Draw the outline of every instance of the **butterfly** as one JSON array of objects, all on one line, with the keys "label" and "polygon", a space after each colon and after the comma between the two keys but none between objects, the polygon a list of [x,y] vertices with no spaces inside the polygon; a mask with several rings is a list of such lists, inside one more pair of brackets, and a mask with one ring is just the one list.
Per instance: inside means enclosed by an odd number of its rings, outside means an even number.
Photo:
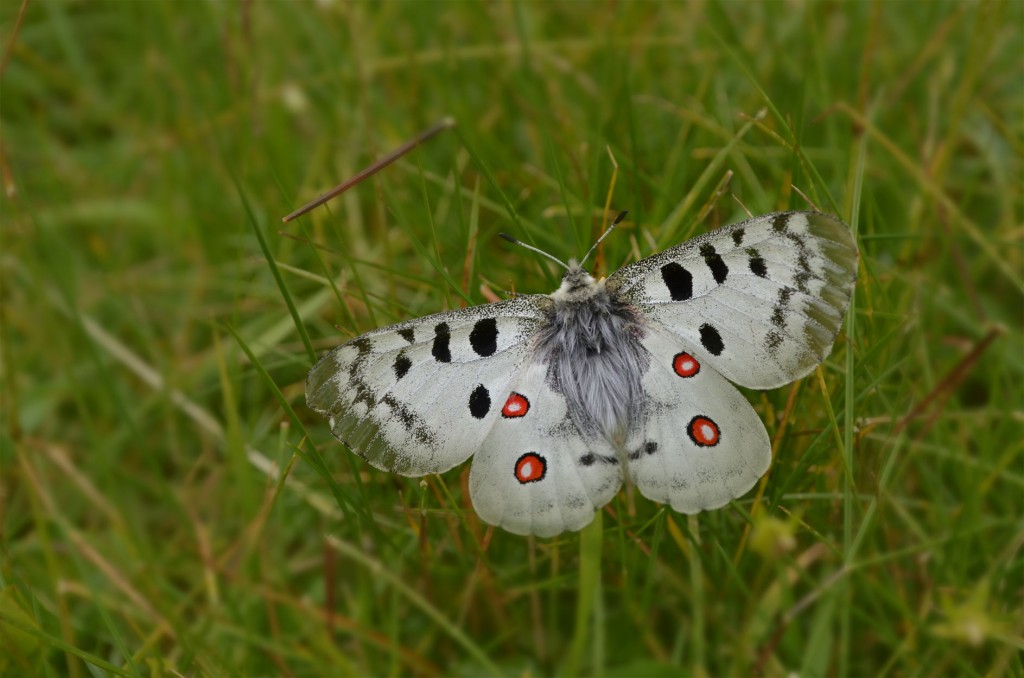
[{"label": "butterfly", "polygon": [[376,468],[412,477],[445,472],[474,455],[468,484],[473,507],[483,520],[517,534],[547,536],[585,527],[628,478],[645,497],[688,514],[718,508],[749,491],[771,464],[771,445],[765,428],[750,403],[730,382],[752,389],[773,389],[806,375],[829,355],[857,279],[858,250],[848,227],[836,218],[817,212],[782,212],[760,216],[709,232],[596,279],[573,259],[568,263],[559,288],[551,294],[523,294],[504,301],[434,314],[370,331],[323,355],[306,380],[307,405],[327,417],[334,436]]}]

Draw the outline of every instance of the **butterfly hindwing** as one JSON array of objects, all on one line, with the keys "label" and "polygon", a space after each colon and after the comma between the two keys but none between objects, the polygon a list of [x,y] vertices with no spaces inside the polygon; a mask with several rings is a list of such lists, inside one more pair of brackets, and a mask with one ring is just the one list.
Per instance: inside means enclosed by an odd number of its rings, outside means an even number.
[{"label": "butterfly hindwing", "polygon": [[529,340],[540,321],[546,297],[530,294],[499,303],[436,314],[379,329],[353,339],[323,356],[306,378],[307,405],[328,417],[335,436],[378,468],[411,476],[443,472],[468,458],[478,448],[499,415],[499,399],[529,356]]},{"label": "butterfly hindwing", "polygon": [[564,397],[552,390],[547,379],[548,365],[534,360],[514,384],[500,404],[500,414],[472,461],[470,491],[474,508],[483,520],[514,533],[551,536],[567,530],[578,530],[593,520],[595,511],[612,499],[622,484],[621,462],[605,438],[586,439],[571,421]]},{"label": "butterfly hindwing", "polygon": [[833,217],[813,212],[784,212],[758,217],[710,232],[619,270],[609,277],[608,288],[640,309],[650,323],[658,323],[691,345],[696,356],[730,380],[750,388],[771,389],[804,376],[828,355],[851,295],[856,275],[857,251],[849,228]]},{"label": "butterfly hindwing", "polygon": [[651,327],[641,342],[652,358],[642,381],[647,398],[641,435],[632,439],[627,448],[627,461],[630,477],[643,495],[655,501],[670,504],[675,510],[690,514],[721,507],[732,499],[746,493],[766,471],[771,461],[770,442],[762,422],[744,396],[709,365],[702,363],[694,350],[669,333]]}]

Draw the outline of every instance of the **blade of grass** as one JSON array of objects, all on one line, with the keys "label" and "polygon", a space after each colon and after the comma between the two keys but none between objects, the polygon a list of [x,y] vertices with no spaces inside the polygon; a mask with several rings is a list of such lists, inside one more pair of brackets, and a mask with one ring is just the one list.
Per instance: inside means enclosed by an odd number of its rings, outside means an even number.
[{"label": "blade of grass", "polygon": [[659,248],[663,248],[666,244],[668,238],[677,238],[676,230],[683,221],[702,193],[706,185],[719,174],[719,169],[727,157],[747,133],[764,115],[763,110],[744,123],[731,139],[724,145],[706,165],[698,179],[694,182],[684,198],[662,222],[659,228]]},{"label": "blade of grass", "polygon": [[[856,319],[857,300],[856,284],[852,290],[846,318],[846,334],[847,340],[844,384],[845,388],[842,448],[847,474],[844,478],[844,534],[843,551],[846,566],[851,565],[854,554],[853,513],[856,488],[853,482],[855,415],[855,373]],[[852,172],[853,186],[851,193],[850,226],[855,243],[859,232],[860,212],[867,152],[867,142],[865,134],[860,136]],[[849,674],[851,629],[852,587],[847,580],[842,585],[844,592],[844,603],[841,607],[841,626],[839,656],[839,675]]]},{"label": "blade of grass", "polygon": [[460,127],[454,127],[454,131],[463,146],[467,151],[480,171],[482,172],[490,185],[498,194],[511,220],[516,226],[521,228],[520,218],[511,201],[504,192],[491,171],[489,167],[475,148],[469,141],[468,137],[463,133]]},{"label": "blade of grass", "polygon": [[[138,591],[128,577],[98,550],[93,542],[73,525],[58,508],[54,497],[47,491],[47,487],[24,452],[19,448],[18,457],[23,476],[28,479],[34,492],[33,501],[39,509],[37,520],[42,520],[44,516],[55,524],[58,530],[65,535],[73,546],[67,551],[77,570],[84,574],[89,572],[88,563],[119,588],[144,615],[160,624],[170,626],[153,606],[149,598]],[[114,621],[106,605],[94,599],[94,606],[119,653],[132,671],[128,675],[141,675],[120,629]],[[54,645],[67,651],[68,645],[59,639],[47,636],[54,641]]]},{"label": "blade of grass", "polygon": [[232,174],[237,193],[243,204],[251,227],[257,238],[260,248],[269,267],[302,341],[306,349],[310,365],[315,363],[317,357],[295,304],[267,244],[266,240],[246,194],[235,176]]},{"label": "blade of grass", "polygon": [[0,611],[0,620],[24,633],[28,634],[56,649],[79,658],[87,664],[94,666],[119,676],[139,676],[144,675],[136,671],[128,671],[106,661],[95,655],[85,651],[65,642],[61,639],[11,616],[5,612]]},{"label": "blade of grass", "polygon": [[[327,484],[337,504],[346,518],[352,519],[351,510],[359,512],[370,525],[375,524],[364,502],[356,502],[344,492],[334,479],[318,450],[311,440],[302,423],[273,379],[240,335],[229,325],[224,325],[225,329],[230,332],[279,403],[294,427],[301,435],[306,444],[306,451],[302,453],[300,447],[296,448],[307,462]],[[361,483],[357,469],[353,474],[357,484]]]},{"label": "blade of grass", "polygon": [[435,606],[407,584],[387,566],[365,554],[362,550],[332,535],[325,535],[328,545],[365,567],[374,578],[385,582],[428,616],[450,637],[475,659],[488,674],[498,676],[503,674],[483,650],[455,625]]},{"label": "blade of grass", "polygon": [[723,37],[715,29],[710,29],[709,32],[723,50],[737,65],[762,96],[766,105],[786,135],[789,146],[793,152],[797,153],[803,167],[813,178],[816,185],[822,187],[832,210],[838,213],[838,205],[827,188],[827,184],[814,165],[806,156],[802,146],[785,118],[779,110],[772,99],[747,64]]},{"label": "blade of grass", "polygon": [[318,247],[314,245],[304,221],[300,227],[305,238],[311,245],[309,249],[313,255],[322,274],[323,281],[329,285],[339,305],[343,310],[348,327],[353,328],[357,327],[356,321],[351,309],[338,287]]},{"label": "blade of grass", "polygon": [[[113,358],[155,391],[167,391],[167,398],[201,429],[222,444],[226,444],[226,435],[223,427],[217,419],[178,389],[169,388],[161,375],[126,346],[99,326],[90,316],[79,312],[78,317],[84,332]],[[291,476],[287,476],[287,485],[320,513],[329,517],[338,517],[324,497],[312,491],[305,484]],[[264,454],[246,443],[245,450],[250,463],[267,476],[277,478],[279,471],[274,462]],[[59,311],[70,315],[70,311],[61,302],[55,291],[47,296]]]},{"label": "blade of grass", "polygon": [[[438,241],[432,217],[429,219],[435,249],[431,251],[429,247],[412,235],[411,229],[405,229],[405,234],[413,248],[421,258],[429,263],[436,272],[447,285],[447,289],[454,292],[467,304],[474,304],[475,302],[462,288],[458,280],[454,279],[441,260],[439,250],[435,247]],[[409,222],[402,213],[397,201],[395,201],[395,209],[402,221]]]},{"label": "blade of grass", "polygon": [[917,183],[920,187],[941,203],[943,208],[952,216],[955,223],[959,224],[963,231],[996,267],[1019,291],[1024,292],[1024,280],[1004,258],[1000,256],[994,245],[987,239],[978,225],[962,212],[953,199],[948,196],[941,186],[925,173],[917,163],[871,120],[844,102],[839,102],[836,107],[844,113],[857,125],[864,128],[866,132],[886,150],[889,154]]},{"label": "blade of grass", "polygon": [[[573,637],[564,671],[566,676],[577,676],[581,674],[580,668],[588,642],[596,642],[597,625],[603,624],[603,619],[596,614],[602,594],[601,587],[601,557],[603,534],[603,511],[597,511],[593,522],[581,530],[579,539],[580,557],[580,565],[578,577],[577,600]],[[597,675],[603,673],[603,666],[595,664],[585,673]],[[598,649],[594,648],[595,656],[599,658]]]},{"label": "blade of grass", "polygon": [[704,570],[700,552],[701,546],[699,515],[687,515],[688,532],[694,547],[691,551],[690,564],[690,580],[692,600],[692,630],[691,637],[693,658],[692,659],[692,675],[700,675],[706,672],[706,661],[705,644],[706,640],[705,627],[706,612],[705,607],[705,601]]}]

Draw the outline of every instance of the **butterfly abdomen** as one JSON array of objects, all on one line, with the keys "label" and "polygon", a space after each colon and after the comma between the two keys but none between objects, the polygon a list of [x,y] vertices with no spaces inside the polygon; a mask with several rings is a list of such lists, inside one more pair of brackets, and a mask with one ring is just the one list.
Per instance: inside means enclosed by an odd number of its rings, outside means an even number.
[{"label": "butterfly abdomen", "polygon": [[623,440],[625,434],[638,420],[645,398],[641,380],[650,360],[640,341],[643,335],[642,319],[632,306],[610,295],[604,287],[584,272],[582,281],[570,271],[561,291],[552,296],[554,301],[537,336],[537,354],[547,365],[547,379],[550,387],[566,399],[569,415],[575,425],[590,436],[602,435],[614,444]]}]

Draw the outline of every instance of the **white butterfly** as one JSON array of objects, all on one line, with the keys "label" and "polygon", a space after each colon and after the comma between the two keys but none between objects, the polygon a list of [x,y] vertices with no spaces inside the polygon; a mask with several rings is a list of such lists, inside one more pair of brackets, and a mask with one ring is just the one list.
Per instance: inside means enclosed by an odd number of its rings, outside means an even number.
[{"label": "white butterfly", "polygon": [[771,453],[768,433],[748,401],[729,381],[755,389],[772,389],[806,375],[829,354],[855,284],[858,252],[848,227],[833,217],[813,212],[783,212],[758,217],[707,233],[596,280],[572,260],[559,287],[552,295],[521,295],[502,302],[435,314],[369,332],[325,354],[310,372],[306,384],[307,404],[328,417],[333,435],[375,467],[408,476],[442,473],[475,454],[470,477],[471,500],[481,519],[515,533],[548,536],[584,527],[629,477],[644,496],[687,514],[717,508],[748,491],[770,466]]}]

